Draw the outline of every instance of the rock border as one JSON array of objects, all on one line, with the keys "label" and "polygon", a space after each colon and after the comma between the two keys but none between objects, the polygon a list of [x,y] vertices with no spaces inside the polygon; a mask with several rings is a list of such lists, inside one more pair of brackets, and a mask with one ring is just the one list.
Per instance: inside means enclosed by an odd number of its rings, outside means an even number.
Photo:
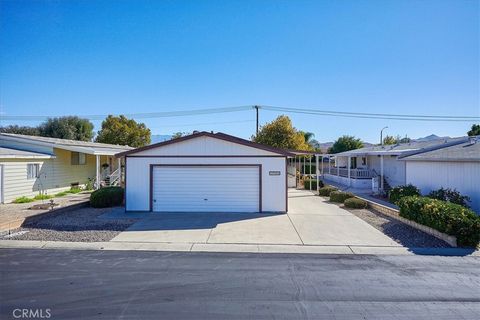
[{"label": "rock border", "polygon": [[457,247],[457,240],[455,236],[448,235],[430,227],[423,225],[411,220],[404,218],[399,215],[399,210],[383,205],[357,195],[355,196],[369,203],[368,204],[368,207],[373,210],[393,218],[414,228],[431,235],[439,239],[444,241],[453,247]]}]

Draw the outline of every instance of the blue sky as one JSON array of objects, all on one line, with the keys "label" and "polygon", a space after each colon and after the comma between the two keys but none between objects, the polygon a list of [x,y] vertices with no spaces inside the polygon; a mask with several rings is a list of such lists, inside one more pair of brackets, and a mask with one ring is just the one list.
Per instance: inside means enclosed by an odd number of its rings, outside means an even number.
[{"label": "blue sky", "polygon": [[[480,39],[479,1],[276,1],[246,1],[0,1],[0,115],[71,115],[172,111],[212,107],[226,107],[258,104],[343,111],[480,116]],[[297,128],[315,133],[318,141],[330,141],[344,134],[351,134],[371,142],[377,142],[380,128],[388,124],[387,134],[417,137],[433,134],[455,136],[464,135],[472,123],[438,122],[414,122],[323,117],[290,114]],[[214,130],[249,138],[255,131],[254,110],[235,113],[141,120],[149,126],[154,134],[170,134],[177,131]],[[272,120],[278,113],[261,110],[261,123]],[[19,121],[15,124],[35,125],[39,123]],[[14,123],[3,119],[2,125]],[[95,120],[97,130],[100,122]]]}]

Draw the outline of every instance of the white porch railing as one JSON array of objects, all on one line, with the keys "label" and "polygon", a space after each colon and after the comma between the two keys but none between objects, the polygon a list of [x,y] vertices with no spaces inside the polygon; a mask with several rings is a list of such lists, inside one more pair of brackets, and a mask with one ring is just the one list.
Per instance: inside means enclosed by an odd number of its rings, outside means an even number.
[{"label": "white porch railing", "polygon": [[[369,169],[364,169],[359,168],[355,169],[350,169],[350,178],[357,179],[370,179],[375,176],[374,172],[373,171]],[[331,167],[328,171],[328,169],[323,173],[327,174],[339,176],[344,177],[348,177],[348,168],[343,168]]]}]

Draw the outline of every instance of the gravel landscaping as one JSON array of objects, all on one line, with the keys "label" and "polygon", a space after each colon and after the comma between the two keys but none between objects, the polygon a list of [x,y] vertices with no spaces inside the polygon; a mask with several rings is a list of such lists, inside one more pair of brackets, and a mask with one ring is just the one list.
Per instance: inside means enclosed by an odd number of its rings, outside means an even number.
[{"label": "gravel landscaping", "polygon": [[353,214],[379,230],[397,242],[406,247],[416,248],[429,247],[441,248],[446,247],[452,247],[442,240],[407,225],[395,219],[377,212],[373,212],[366,209],[352,209],[344,208]]},{"label": "gravel landscaping", "polygon": [[99,216],[113,210],[112,208],[107,208],[97,209],[89,207],[38,218],[26,223],[20,228],[11,231],[11,234],[16,232],[29,231],[7,239],[12,240],[31,240],[54,241],[89,242],[96,242],[109,241],[121,232],[138,220],[134,219],[109,219],[99,218]]}]

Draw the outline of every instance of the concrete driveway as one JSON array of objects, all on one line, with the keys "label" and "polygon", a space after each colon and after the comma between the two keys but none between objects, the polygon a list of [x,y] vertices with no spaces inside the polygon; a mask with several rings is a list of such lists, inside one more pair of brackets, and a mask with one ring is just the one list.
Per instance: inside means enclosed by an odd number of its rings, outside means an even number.
[{"label": "concrete driveway", "polygon": [[171,243],[224,244],[261,244],[284,245],[315,245],[344,246],[348,245],[369,246],[401,246],[362,220],[334,204],[330,203],[308,191],[291,189],[289,193],[289,214],[243,214],[191,213],[187,214],[171,213],[150,214],[113,239],[112,242],[148,242]]}]

